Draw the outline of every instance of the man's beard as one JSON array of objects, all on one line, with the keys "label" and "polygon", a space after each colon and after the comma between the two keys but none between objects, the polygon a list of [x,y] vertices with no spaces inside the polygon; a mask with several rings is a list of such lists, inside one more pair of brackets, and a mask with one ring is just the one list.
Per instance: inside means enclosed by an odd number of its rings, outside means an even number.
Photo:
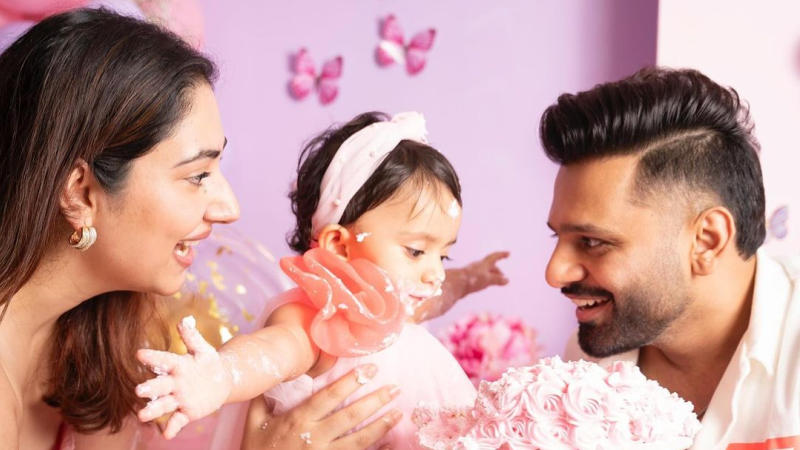
[{"label": "man's beard", "polygon": [[[647,287],[634,286],[625,290],[615,297],[611,292],[598,288],[585,286],[580,283],[574,283],[562,289],[561,292],[611,299],[611,317],[602,324],[584,323],[579,324],[578,338],[580,346],[585,353],[593,357],[600,358],[622,353],[650,344],[662,334],[673,321],[682,315],[690,302],[678,276],[677,267],[664,268],[671,271],[657,271],[663,283],[658,286],[654,283]],[[669,292],[660,286],[669,286]],[[668,273],[673,277],[665,277]]]}]

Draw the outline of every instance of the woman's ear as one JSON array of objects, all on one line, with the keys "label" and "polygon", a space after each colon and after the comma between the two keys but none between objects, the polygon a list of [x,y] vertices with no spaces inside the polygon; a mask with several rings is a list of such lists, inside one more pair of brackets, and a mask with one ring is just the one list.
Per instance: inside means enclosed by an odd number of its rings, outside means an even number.
[{"label": "woman's ear", "polygon": [[352,233],[346,228],[338,224],[329,224],[323,228],[319,235],[317,240],[320,248],[323,248],[340,257],[346,260],[349,259],[350,247],[352,240]]},{"label": "woman's ear", "polygon": [[64,186],[60,194],[59,203],[62,214],[73,229],[77,230],[85,226],[93,226],[94,219],[97,207],[97,190],[99,187],[95,181],[88,165],[83,159],[79,159],[70,173]]}]

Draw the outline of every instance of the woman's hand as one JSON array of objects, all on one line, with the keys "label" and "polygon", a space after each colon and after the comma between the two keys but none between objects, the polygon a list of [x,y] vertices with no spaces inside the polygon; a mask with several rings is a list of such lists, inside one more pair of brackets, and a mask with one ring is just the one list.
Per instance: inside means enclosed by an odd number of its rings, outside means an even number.
[{"label": "woman's hand", "polygon": [[370,364],[357,368],[321,390],[292,410],[280,415],[271,415],[263,396],[251,401],[241,450],[254,450],[278,448],[287,450],[300,449],[364,449],[381,439],[400,419],[402,415],[399,410],[392,410],[355,432],[347,433],[365,420],[397,396],[399,392],[395,387],[385,386],[365,396],[344,408],[332,413],[346,398],[362,387],[365,378],[372,378],[378,370],[376,366]]}]

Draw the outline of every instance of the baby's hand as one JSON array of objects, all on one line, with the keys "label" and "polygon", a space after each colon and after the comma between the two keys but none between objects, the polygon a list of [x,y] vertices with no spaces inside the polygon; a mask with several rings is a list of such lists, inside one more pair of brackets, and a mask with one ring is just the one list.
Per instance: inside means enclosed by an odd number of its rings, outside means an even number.
[{"label": "baby's hand", "polygon": [[508,283],[508,279],[502,271],[497,266],[497,262],[508,257],[510,252],[504,251],[498,251],[490,254],[479,260],[468,265],[464,269],[467,276],[465,289],[467,293],[477,292],[493,285],[497,285],[501,286]]},{"label": "baby's hand", "polygon": [[144,364],[150,367],[158,376],[138,385],[135,392],[139,397],[152,399],[143,409],[139,411],[138,416],[143,423],[173,412],[163,433],[165,438],[171,439],[189,422],[207,416],[221,407],[228,398],[232,388],[232,373],[222,357],[202,336],[196,328],[195,319],[191,316],[186,316],[178,326],[179,333],[189,352],[185,355],[147,349],[140,349],[137,353],[137,358]]}]

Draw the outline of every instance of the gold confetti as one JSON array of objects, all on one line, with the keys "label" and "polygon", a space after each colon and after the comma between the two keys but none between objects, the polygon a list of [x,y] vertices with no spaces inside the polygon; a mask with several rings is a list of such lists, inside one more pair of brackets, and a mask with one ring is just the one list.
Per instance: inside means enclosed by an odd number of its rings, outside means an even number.
[{"label": "gold confetti", "polygon": [[198,294],[203,295],[205,295],[208,286],[208,282],[204,280],[200,280],[198,284]]},{"label": "gold confetti", "polygon": [[215,288],[221,291],[222,291],[226,290],[226,286],[223,282],[224,278],[224,276],[218,272],[212,272],[211,277],[212,283],[214,284]]},{"label": "gold confetti", "polygon": [[197,278],[196,277],[193,273],[189,272],[188,271],[186,277],[187,281],[193,281]]},{"label": "gold confetti", "polygon": [[178,291],[179,292],[175,292],[172,296],[175,300],[176,299],[180,300],[182,297],[182,292]]},{"label": "gold confetti", "polygon": [[241,295],[245,295],[247,292],[247,290],[245,286],[241,284],[237,284],[235,288],[236,293]]},{"label": "gold confetti", "polygon": [[209,261],[205,264],[213,271],[216,271],[218,267],[218,263],[215,261]]},{"label": "gold confetti", "polygon": [[217,300],[211,293],[208,298],[209,300],[209,306],[208,313],[210,317],[217,319],[221,319],[221,315],[219,310]]},{"label": "gold confetti", "polygon": [[217,249],[216,254],[218,256],[219,256],[225,253],[233,254],[231,253],[233,253],[231,249],[229,247],[222,245]]},{"label": "gold confetti", "polygon": [[242,308],[241,310],[244,317],[248,322],[252,322],[254,320],[254,316],[248,312],[245,308]]}]

